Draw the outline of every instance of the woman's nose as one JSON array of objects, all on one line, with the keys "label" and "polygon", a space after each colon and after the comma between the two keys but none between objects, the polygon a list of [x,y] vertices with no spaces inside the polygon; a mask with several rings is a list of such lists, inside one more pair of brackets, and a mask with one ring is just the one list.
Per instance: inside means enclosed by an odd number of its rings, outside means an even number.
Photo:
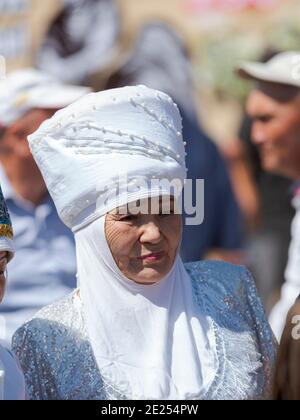
[{"label": "woman's nose", "polygon": [[148,242],[156,244],[160,242],[161,240],[161,233],[159,227],[155,222],[152,221],[142,226],[142,233],[140,237],[140,241],[143,242]]}]

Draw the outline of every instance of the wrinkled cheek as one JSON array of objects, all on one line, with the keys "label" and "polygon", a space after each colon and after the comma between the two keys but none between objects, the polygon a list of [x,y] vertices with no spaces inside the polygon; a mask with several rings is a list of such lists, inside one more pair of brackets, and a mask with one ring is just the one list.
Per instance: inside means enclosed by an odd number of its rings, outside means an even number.
[{"label": "wrinkled cheek", "polygon": [[123,274],[125,274],[132,270],[132,262],[130,258],[126,256],[122,256],[117,263],[118,267]]},{"label": "wrinkled cheek", "polygon": [[123,262],[119,261],[116,261],[116,263],[118,267],[118,268],[123,274],[126,273],[127,270],[126,269],[125,264],[124,266]]},{"label": "wrinkled cheek", "polygon": [[128,274],[136,274],[140,272],[143,268],[142,263],[139,263],[141,262],[134,260],[130,260],[126,270]]}]

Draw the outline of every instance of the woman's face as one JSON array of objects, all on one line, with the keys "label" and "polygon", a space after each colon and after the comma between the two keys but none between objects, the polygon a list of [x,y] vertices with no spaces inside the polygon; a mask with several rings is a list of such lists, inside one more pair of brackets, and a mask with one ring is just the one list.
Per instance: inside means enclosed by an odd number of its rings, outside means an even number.
[{"label": "woman's face", "polygon": [[0,252],[0,304],[3,299],[6,283],[6,275],[7,257],[7,253],[5,252]]},{"label": "woman's face", "polygon": [[106,215],[105,232],[107,241],[112,254],[116,263],[123,274],[129,279],[141,284],[153,284],[158,282],[170,272],[176,257],[181,238],[182,228],[181,215],[175,213],[175,205],[173,199],[167,198],[170,204],[169,211],[165,212],[165,207],[162,206],[162,198],[157,198],[156,208],[155,212],[151,211],[153,200],[146,199],[150,209],[147,215],[144,211],[135,215],[130,212],[126,206],[115,210]]}]

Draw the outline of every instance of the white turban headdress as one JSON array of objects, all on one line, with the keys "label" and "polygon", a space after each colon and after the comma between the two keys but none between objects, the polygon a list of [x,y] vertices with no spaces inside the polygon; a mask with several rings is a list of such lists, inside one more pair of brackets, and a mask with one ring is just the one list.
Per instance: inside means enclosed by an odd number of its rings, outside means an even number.
[{"label": "white turban headdress", "polygon": [[156,194],[171,194],[167,187],[157,181],[164,179],[170,182],[178,180],[183,184],[186,176],[184,143],[182,137],[182,122],[177,106],[170,97],[163,93],[141,86],[111,90],[87,95],[70,106],[56,113],[54,117],[42,124],[39,130],[28,138],[30,147],[56,205],[58,212],[64,223],[75,231],[111,210],[124,204]]}]

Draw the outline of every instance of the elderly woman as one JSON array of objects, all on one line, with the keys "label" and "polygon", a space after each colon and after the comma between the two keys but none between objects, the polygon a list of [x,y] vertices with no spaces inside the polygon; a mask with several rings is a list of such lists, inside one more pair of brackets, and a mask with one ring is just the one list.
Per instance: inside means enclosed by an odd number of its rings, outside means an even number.
[{"label": "elderly woman", "polygon": [[[66,299],[43,310],[16,333],[13,346],[25,372],[29,393],[32,399],[242,399],[265,397],[268,391],[274,356],[273,338],[251,277],[244,269],[219,262],[198,262],[184,266],[179,256],[182,227],[179,190],[186,176],[184,145],[181,132],[181,119],[176,105],[168,95],[141,86],[90,94],[48,120],[29,139],[32,152],[41,170],[62,219],[74,231],[77,249],[78,289]],[[169,188],[174,180],[178,188]]]},{"label": "elderly woman", "polygon": [[[19,367],[11,353],[0,345],[0,399],[11,400],[23,400],[25,397],[25,389],[24,378]],[[0,189],[0,304],[3,298],[6,284],[6,268],[9,261],[13,258],[14,250],[12,241],[13,237],[13,232],[11,223],[5,200],[4,199],[1,188]],[[0,320],[0,339],[4,338],[5,330],[5,324]]]}]

